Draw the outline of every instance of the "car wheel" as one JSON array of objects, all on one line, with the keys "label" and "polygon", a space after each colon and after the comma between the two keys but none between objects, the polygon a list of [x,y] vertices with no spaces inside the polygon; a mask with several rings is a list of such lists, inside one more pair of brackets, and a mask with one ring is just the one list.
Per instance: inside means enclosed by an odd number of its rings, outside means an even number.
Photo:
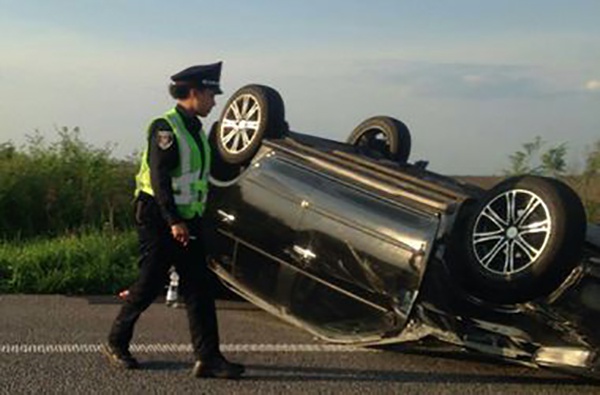
[{"label": "car wheel", "polygon": [[586,229],[585,211],[580,199],[572,189],[558,180],[543,177],[523,176],[508,179],[490,190],[474,207],[466,223],[466,230],[452,264],[460,266],[464,287],[490,302],[507,303],[523,302],[539,297],[547,296],[563,282],[581,258]]},{"label": "car wheel", "polygon": [[226,181],[234,179],[239,175],[243,168],[241,164],[234,164],[226,162],[219,153],[216,141],[219,128],[219,122],[214,122],[212,127],[208,136],[208,141],[211,148],[211,163],[210,172],[211,180]]},{"label": "car wheel", "polygon": [[236,91],[226,104],[220,118],[214,139],[218,154],[228,164],[247,164],[255,154],[259,147],[263,138],[268,137],[275,138],[280,137],[286,132],[283,100],[277,91],[269,87],[260,85],[247,85]]},{"label": "car wheel", "polygon": [[410,154],[411,146],[411,136],[408,127],[401,121],[391,117],[385,116],[375,116],[364,121],[355,128],[350,135],[347,141],[348,143],[358,147],[369,156],[372,151],[384,158],[395,161],[399,163],[406,163]]}]

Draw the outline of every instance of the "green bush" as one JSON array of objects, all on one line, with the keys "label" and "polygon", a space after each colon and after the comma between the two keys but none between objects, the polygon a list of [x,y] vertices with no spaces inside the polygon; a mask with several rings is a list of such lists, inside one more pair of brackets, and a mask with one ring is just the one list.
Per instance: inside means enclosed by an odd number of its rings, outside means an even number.
[{"label": "green bush", "polygon": [[50,144],[46,143],[39,133],[29,138],[28,144],[23,149],[18,149],[11,143],[0,143],[0,239],[11,240],[40,236],[59,235],[84,227],[98,229],[125,229],[131,226],[131,204],[134,186],[134,176],[136,165],[133,160],[118,160],[111,156],[112,148],[108,146],[104,148],[95,148],[81,140],[78,127],[71,130],[64,128],[58,131],[59,141]]},{"label": "green bush", "polygon": [[74,294],[111,294],[129,285],[134,281],[137,270],[137,239],[134,231],[114,232],[93,231],[79,235],[69,235],[47,239],[37,239],[15,243],[0,243],[0,293],[45,293]]}]

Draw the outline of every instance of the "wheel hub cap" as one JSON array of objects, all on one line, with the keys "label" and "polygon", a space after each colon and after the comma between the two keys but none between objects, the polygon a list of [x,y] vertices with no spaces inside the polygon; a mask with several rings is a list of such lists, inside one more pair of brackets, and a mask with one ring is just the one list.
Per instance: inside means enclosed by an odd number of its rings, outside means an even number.
[{"label": "wheel hub cap", "polygon": [[506,237],[510,239],[514,239],[518,234],[518,229],[515,227],[511,227],[507,229],[506,233]]},{"label": "wheel hub cap", "polygon": [[231,154],[237,154],[247,149],[253,142],[257,135],[262,119],[263,113],[257,100],[252,94],[246,94],[240,96],[228,106],[219,129],[218,137],[224,150]]},{"label": "wheel hub cap", "polygon": [[546,247],[552,231],[552,220],[548,207],[540,196],[528,190],[515,189],[504,192],[488,203],[481,211],[476,219],[471,241],[475,256],[479,264],[486,270],[495,274],[510,275],[520,272],[533,265],[543,253]]}]

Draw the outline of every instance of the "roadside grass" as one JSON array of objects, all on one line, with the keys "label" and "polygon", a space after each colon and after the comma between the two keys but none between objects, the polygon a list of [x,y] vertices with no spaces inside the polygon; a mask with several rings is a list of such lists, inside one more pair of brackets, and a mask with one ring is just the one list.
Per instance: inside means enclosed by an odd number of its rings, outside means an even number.
[{"label": "roadside grass", "polygon": [[111,294],[131,284],[135,278],[137,270],[137,242],[135,231],[101,231],[97,230],[45,239],[36,238],[17,242],[0,242],[0,293],[70,294]]}]

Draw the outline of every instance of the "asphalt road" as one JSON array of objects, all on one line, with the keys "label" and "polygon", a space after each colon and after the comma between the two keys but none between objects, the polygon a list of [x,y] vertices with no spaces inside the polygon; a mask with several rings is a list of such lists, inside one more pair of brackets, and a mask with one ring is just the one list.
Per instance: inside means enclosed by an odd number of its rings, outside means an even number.
[{"label": "asphalt road", "polygon": [[153,304],[141,319],[136,329],[134,353],[142,364],[142,370],[122,371],[109,367],[98,350],[119,307],[118,301],[109,297],[88,297],[0,295],[0,394],[41,393],[129,393],[136,394],[159,393],[228,393],[258,394],[281,393],[313,393],[366,394],[375,393],[480,394],[517,393],[524,394],[561,393],[600,393],[600,386],[556,373],[442,353],[425,354],[332,347],[244,302],[238,301],[218,301],[218,311],[223,349],[228,358],[247,365],[247,375],[241,380],[196,379],[189,376],[193,361],[190,351],[185,310],[165,307],[162,303]]}]

